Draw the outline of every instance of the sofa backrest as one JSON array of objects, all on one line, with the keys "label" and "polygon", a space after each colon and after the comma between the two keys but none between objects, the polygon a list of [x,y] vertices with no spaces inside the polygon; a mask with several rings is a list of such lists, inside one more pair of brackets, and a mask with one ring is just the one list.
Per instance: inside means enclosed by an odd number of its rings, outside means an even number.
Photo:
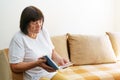
[{"label": "sofa backrest", "polygon": [[10,66],[8,60],[8,49],[2,49],[4,50],[0,50],[0,80],[23,80],[23,73],[15,73],[11,71]]},{"label": "sofa backrest", "polygon": [[9,63],[7,57],[5,53],[5,50],[0,50],[0,80],[12,80],[12,76]]},{"label": "sofa backrest", "polygon": [[68,48],[67,41],[67,36],[65,35],[61,35],[59,36],[55,36],[51,37],[51,39],[55,48],[55,49],[60,56],[67,59],[69,61],[70,61],[69,56]]},{"label": "sofa backrest", "polygon": [[[117,45],[120,45],[120,32],[118,35],[118,33],[113,35],[108,34],[103,36],[104,37],[100,36],[96,36],[82,35],[75,35],[71,34],[56,36],[51,37],[51,39],[55,47],[55,49],[60,55],[61,56],[65,58],[74,63],[81,64],[79,65],[86,64],[85,59],[86,60],[89,61],[87,64],[92,64],[103,63],[116,62],[116,58],[117,57],[119,61],[120,59],[120,47]],[[0,50],[0,80],[23,80],[23,73],[19,74],[12,72],[11,71],[9,63],[7,58],[8,56],[8,49],[3,49],[5,50]],[[116,54],[116,56],[115,58],[113,54],[113,53],[115,52]],[[108,35],[110,37],[110,41],[108,37]],[[109,55],[104,54],[102,53],[106,53]],[[95,56],[91,56],[93,55],[93,52]],[[107,59],[107,61],[106,61],[103,59]],[[116,48],[117,46],[117,50],[116,52]],[[113,51],[114,48],[115,51]],[[86,59],[90,58],[89,59],[89,60]],[[77,58],[78,60],[78,61],[76,60]],[[98,62],[95,61],[98,60]],[[85,61],[84,62],[84,63],[81,62]],[[98,51],[97,53],[95,52]],[[102,58],[102,62],[101,60]],[[89,57],[86,57],[87,56]],[[91,61],[93,62],[90,62]]]}]

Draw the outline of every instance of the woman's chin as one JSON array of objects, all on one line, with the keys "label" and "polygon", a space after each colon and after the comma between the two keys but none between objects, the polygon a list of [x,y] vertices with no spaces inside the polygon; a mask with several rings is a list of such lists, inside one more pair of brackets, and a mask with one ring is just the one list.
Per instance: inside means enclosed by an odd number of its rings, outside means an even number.
[{"label": "woman's chin", "polygon": [[36,31],[36,33],[39,33],[41,31]]},{"label": "woman's chin", "polygon": [[38,33],[42,30],[36,30],[35,33]]}]

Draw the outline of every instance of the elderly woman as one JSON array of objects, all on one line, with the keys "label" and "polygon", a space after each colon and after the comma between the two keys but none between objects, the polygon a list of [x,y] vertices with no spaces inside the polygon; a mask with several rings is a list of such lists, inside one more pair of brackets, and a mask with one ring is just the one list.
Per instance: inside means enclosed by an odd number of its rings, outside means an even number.
[{"label": "elderly woman", "polygon": [[47,55],[56,62],[60,65],[63,65],[68,62],[67,60],[62,58],[58,55],[54,49],[54,47],[50,39],[49,35],[47,31],[43,25],[44,21],[44,17],[41,11],[37,8],[33,6],[27,6],[23,11],[21,15],[20,24],[20,31],[17,32],[12,39],[9,48],[9,59],[11,68],[13,72],[18,72],[16,73],[23,72],[24,72],[24,80],[38,80],[43,77],[47,77],[47,78],[52,80],[56,78],[54,77],[60,77],[56,79],[59,80],[68,80],[60,74],[57,74],[54,69],[46,64],[46,60],[43,56]]}]

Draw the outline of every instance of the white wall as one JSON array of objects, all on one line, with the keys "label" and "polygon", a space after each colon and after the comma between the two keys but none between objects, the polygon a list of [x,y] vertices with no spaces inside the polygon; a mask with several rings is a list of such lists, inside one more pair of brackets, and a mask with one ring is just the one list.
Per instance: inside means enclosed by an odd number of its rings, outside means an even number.
[{"label": "white wall", "polygon": [[115,31],[120,31],[120,0],[115,0]]},{"label": "white wall", "polygon": [[93,34],[97,34],[102,33],[106,31],[114,31],[115,20],[115,5],[114,7],[115,0],[1,0],[0,3],[0,49],[7,48],[13,35],[19,30],[19,20],[21,13],[21,12],[25,7],[29,5],[33,5],[39,8],[43,11],[45,18],[44,28],[46,26],[51,36],[55,35],[59,35],[67,33],[78,33]]}]

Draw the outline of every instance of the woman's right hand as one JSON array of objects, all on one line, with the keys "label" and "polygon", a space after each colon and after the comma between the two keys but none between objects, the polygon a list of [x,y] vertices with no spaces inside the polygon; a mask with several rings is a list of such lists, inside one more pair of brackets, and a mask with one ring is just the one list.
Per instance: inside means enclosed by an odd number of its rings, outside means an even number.
[{"label": "woman's right hand", "polygon": [[47,61],[45,57],[40,57],[42,58],[38,58],[37,63],[38,66],[43,68],[44,69],[49,72],[52,72],[57,71],[55,69],[47,65],[46,62]]}]

